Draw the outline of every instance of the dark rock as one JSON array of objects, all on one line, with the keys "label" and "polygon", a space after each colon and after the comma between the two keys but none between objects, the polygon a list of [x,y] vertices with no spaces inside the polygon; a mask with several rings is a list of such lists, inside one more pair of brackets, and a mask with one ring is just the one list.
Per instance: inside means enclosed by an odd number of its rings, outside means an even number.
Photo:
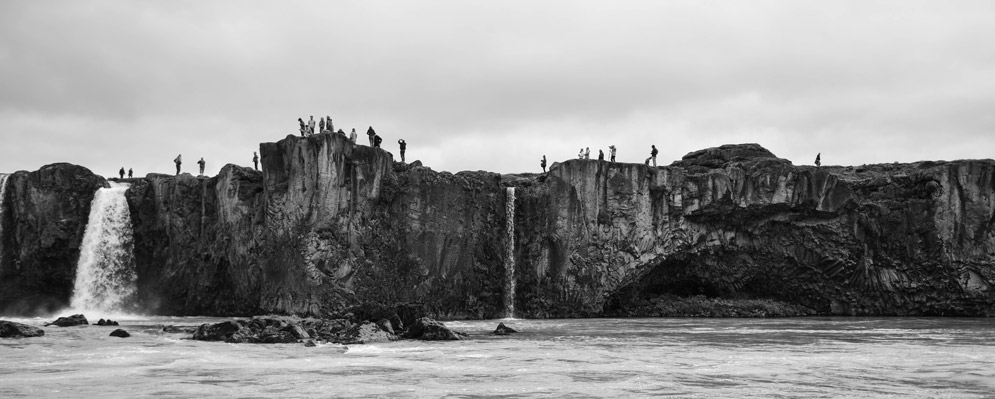
[{"label": "dark rock", "polygon": [[0,338],[19,338],[40,337],[44,335],[44,331],[40,328],[24,324],[8,321],[0,320]]},{"label": "dark rock", "polygon": [[122,329],[116,329],[110,333],[110,336],[115,337],[125,338],[130,337],[130,334],[126,331]]},{"label": "dark rock", "polygon": [[84,315],[80,314],[70,316],[66,317],[60,317],[56,320],[52,322],[44,324],[46,326],[53,325],[61,327],[65,327],[81,325],[90,325]]},{"label": "dark rock", "polygon": [[461,340],[465,335],[451,330],[442,323],[423,316],[410,325],[404,335],[404,338],[424,340]]},{"label": "dark rock", "polygon": [[96,325],[101,326],[117,326],[120,324],[117,322],[109,319],[105,320],[100,318],[96,324]]},{"label": "dark rock", "polygon": [[519,332],[515,330],[509,327],[508,327],[501,322],[493,333],[495,335],[509,335],[513,333]]},{"label": "dark rock", "polygon": [[283,331],[288,333],[296,339],[310,339],[311,337],[310,333],[305,330],[302,326],[295,324],[293,325],[289,325],[282,330]]},{"label": "dark rock", "polygon": [[395,329],[394,331],[392,323],[390,320],[386,319],[381,319],[375,323],[381,329],[391,334],[395,334]]},{"label": "dark rock", "polygon": [[242,327],[237,321],[225,321],[214,324],[202,324],[194,333],[192,339],[206,341],[230,341],[235,334],[239,333]]},{"label": "dark rock", "polygon": [[309,339],[305,341],[304,346],[307,347],[315,347],[317,346],[315,342],[313,340]]}]

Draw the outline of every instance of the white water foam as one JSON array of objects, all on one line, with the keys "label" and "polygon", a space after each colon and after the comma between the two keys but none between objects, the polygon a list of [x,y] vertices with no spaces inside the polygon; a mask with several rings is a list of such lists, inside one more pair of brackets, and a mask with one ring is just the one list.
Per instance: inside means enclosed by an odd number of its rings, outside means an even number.
[{"label": "white water foam", "polygon": [[127,314],[134,302],[137,278],[133,255],[133,235],[129,209],[124,193],[130,185],[110,182],[110,188],[101,188],[95,194],[81,247],[71,305],[73,312],[87,312],[93,314]]},{"label": "white water foam", "polygon": [[506,244],[505,265],[506,277],[504,298],[505,314],[506,318],[514,318],[514,299],[516,286],[514,253],[515,243],[514,237],[515,227],[515,187],[508,187],[506,190]]}]

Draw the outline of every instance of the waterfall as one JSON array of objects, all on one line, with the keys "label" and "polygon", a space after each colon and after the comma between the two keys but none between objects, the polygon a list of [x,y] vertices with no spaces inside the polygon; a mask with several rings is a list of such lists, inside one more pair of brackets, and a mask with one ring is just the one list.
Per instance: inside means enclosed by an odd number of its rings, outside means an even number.
[{"label": "waterfall", "polygon": [[505,265],[506,277],[504,298],[505,312],[505,317],[510,318],[514,318],[514,302],[516,281],[515,276],[515,261],[514,257],[515,241],[514,237],[515,227],[515,187],[508,187],[506,190],[506,244]]},{"label": "waterfall", "polygon": [[125,192],[130,185],[110,182],[110,188],[101,188],[95,194],[81,245],[71,306],[74,310],[106,312],[125,311],[127,306],[133,303],[137,278],[134,266],[132,228]]},{"label": "waterfall", "polygon": [[2,266],[3,244],[3,225],[2,223],[5,210],[4,205],[5,193],[9,174],[0,174],[0,271],[4,270]]}]

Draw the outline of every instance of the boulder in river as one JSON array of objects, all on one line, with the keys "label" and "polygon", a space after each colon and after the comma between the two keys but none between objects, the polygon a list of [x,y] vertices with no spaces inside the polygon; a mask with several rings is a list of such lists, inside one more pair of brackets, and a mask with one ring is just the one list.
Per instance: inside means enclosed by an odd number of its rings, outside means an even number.
[{"label": "boulder in river", "polygon": [[70,316],[66,317],[60,317],[56,320],[52,322],[45,324],[45,326],[53,325],[61,327],[65,327],[81,325],[90,325],[84,315],[80,314]]},{"label": "boulder in river", "polygon": [[125,338],[130,337],[130,334],[126,331],[122,329],[117,329],[110,333],[110,336],[114,337]]},{"label": "boulder in river", "polygon": [[108,319],[99,319],[96,325],[101,326],[117,326],[120,324],[116,321],[115,321]]},{"label": "boulder in river", "polygon": [[20,323],[0,320],[0,338],[17,338],[40,337],[44,335],[44,330],[36,327]]},{"label": "boulder in river", "polygon": [[515,333],[519,332],[518,331],[506,326],[503,322],[498,325],[496,329],[492,334],[497,335],[509,335]]},{"label": "boulder in river", "polygon": [[406,338],[424,340],[461,340],[465,335],[454,331],[445,326],[442,322],[437,321],[427,317],[423,317],[416,320],[408,328],[404,336]]}]

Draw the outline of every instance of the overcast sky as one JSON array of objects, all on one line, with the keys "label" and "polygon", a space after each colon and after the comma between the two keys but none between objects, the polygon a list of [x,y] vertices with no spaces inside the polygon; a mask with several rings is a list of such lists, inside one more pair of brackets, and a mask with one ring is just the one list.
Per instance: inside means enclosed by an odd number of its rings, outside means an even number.
[{"label": "overcast sky", "polygon": [[131,166],[140,177],[149,172],[173,173],[172,158],[182,152],[185,171],[195,171],[197,158],[204,157],[212,176],[226,163],[248,165],[260,142],[274,142],[297,132],[297,117],[331,115],[337,128],[362,132],[372,125],[397,160],[397,138],[408,141],[408,160],[418,159],[437,171],[486,170],[504,173],[537,171],[543,153],[553,162],[575,157],[579,148],[604,149],[615,143],[620,162],[643,162],[652,143],[660,149],[659,163],[667,164],[694,150],[730,143],[756,142],[796,164],[810,164],[820,151],[824,164],[853,165],[884,162],[995,157],[995,1],[353,1],[4,1],[0,2],[0,172],[35,169],[53,162],[73,162],[106,176]]}]

